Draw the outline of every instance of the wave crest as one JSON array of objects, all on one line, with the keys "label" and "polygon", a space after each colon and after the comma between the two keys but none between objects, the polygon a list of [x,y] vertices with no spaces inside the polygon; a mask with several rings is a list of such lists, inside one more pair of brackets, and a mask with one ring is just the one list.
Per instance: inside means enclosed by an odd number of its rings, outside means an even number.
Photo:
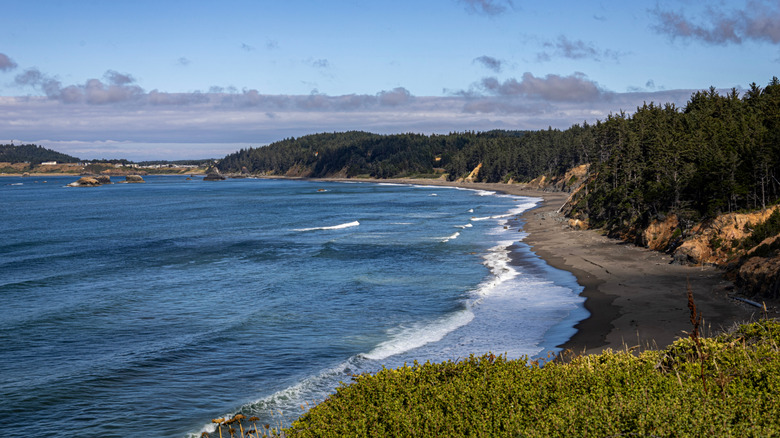
[{"label": "wave crest", "polygon": [[351,222],[333,226],[317,227],[297,229],[293,230],[295,231],[302,232],[322,230],[335,230],[353,227],[360,226],[359,220]]}]

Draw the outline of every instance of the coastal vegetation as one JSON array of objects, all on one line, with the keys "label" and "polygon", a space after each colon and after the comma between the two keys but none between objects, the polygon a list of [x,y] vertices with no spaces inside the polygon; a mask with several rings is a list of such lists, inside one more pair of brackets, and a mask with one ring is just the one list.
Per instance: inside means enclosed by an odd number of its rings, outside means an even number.
[{"label": "coastal vegetation", "polygon": [[[343,384],[326,400],[309,410],[288,428],[280,431],[258,428],[247,423],[247,436],[263,436],[267,433],[290,437],[401,436],[696,436],[773,436],[780,433],[780,406],[776,399],[780,386],[780,322],[766,319],[737,327],[732,332],[712,337],[701,337],[696,322],[690,337],[680,339],[664,349],[649,349],[639,352],[636,347],[584,356],[567,353],[554,360],[512,360],[491,354],[441,363],[416,363],[395,369],[383,369],[379,373],[355,375],[351,384]],[[231,423],[235,433],[239,430],[239,420]],[[692,320],[696,320],[695,303],[692,303]]]},{"label": "coastal vegetation", "polygon": [[550,129],[542,131],[510,131],[498,130],[479,133],[468,132],[426,136],[419,134],[380,135],[357,131],[319,134],[286,139],[261,148],[243,149],[222,159],[217,166],[223,173],[244,172],[255,174],[316,177],[358,177],[385,178],[408,177],[440,177],[446,173],[451,180],[467,175],[482,162],[483,166],[476,180],[488,182],[528,181],[542,174],[561,175],[571,167],[581,164],[584,160],[580,136],[589,129],[576,126],[564,131]]},{"label": "coastal vegetation", "polygon": [[768,207],[780,200],[780,81],[775,77],[764,89],[753,83],[742,98],[735,89],[723,97],[712,88],[695,93],[682,110],[670,104],[663,105],[645,104],[630,116],[622,112],[594,125],[592,151],[589,156],[591,178],[571,214],[612,233],[636,236],[636,231],[646,228],[652,220],[670,213],[675,213],[681,222],[691,224],[725,213]]},{"label": "coastal vegetation", "polygon": [[78,158],[48,149],[38,145],[29,144],[21,145],[5,144],[0,146],[0,162],[16,163],[21,162],[25,162],[34,166],[44,162],[55,161],[59,163],[75,163],[80,162]]}]

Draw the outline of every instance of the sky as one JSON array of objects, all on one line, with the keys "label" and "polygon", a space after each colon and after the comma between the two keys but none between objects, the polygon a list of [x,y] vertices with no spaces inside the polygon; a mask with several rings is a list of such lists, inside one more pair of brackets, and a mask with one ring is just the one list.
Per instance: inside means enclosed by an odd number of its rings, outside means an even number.
[{"label": "sky", "polygon": [[763,87],[780,71],[780,0],[537,1],[521,0],[293,0],[277,1],[255,0],[136,0],[129,2],[102,0],[0,0],[4,24],[0,29],[0,143],[33,143],[84,159],[121,158],[136,160],[219,158],[245,147],[259,147],[281,139],[322,132],[360,130],[384,134],[413,132],[427,134],[500,129],[561,129],[605,119],[610,113],[633,112],[645,102],[673,103],[682,108],[693,92],[713,86],[722,91],[747,89],[754,82]]}]

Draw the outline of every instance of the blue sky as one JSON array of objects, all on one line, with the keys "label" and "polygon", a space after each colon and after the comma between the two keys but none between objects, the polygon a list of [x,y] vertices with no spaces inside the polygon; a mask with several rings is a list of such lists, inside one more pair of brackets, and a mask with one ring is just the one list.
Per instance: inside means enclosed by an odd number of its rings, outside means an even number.
[{"label": "blue sky", "polygon": [[289,136],[356,129],[380,133],[417,132],[429,134],[468,130],[565,128],[584,121],[592,123],[622,109],[629,113],[644,102],[684,104],[692,92],[712,86],[722,90],[747,87],[752,81],[764,86],[780,69],[780,0],[537,2],[523,0],[323,1],[106,1],[0,0],[5,23],[0,30],[0,142],[35,143],[83,158],[169,159],[219,157],[245,146],[260,146]]}]

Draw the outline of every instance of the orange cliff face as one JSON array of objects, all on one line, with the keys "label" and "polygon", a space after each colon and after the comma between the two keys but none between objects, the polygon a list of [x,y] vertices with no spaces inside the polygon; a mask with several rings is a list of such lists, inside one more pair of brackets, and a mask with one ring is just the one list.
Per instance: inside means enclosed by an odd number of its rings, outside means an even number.
[{"label": "orange cliff face", "polygon": [[679,237],[680,232],[678,231],[679,223],[677,216],[673,214],[669,214],[663,221],[654,220],[642,234],[642,242],[647,248],[658,251],[666,251],[673,243],[675,238]]},{"label": "orange cliff face", "polygon": [[691,237],[687,239],[674,252],[675,260],[684,264],[702,265],[706,264],[722,266],[753,250],[741,251],[734,248],[739,241],[750,235],[752,227],[766,221],[771,214],[780,206],[775,206],[756,212],[743,214],[737,213],[732,213],[721,215],[714,219],[694,226],[690,233]]}]

